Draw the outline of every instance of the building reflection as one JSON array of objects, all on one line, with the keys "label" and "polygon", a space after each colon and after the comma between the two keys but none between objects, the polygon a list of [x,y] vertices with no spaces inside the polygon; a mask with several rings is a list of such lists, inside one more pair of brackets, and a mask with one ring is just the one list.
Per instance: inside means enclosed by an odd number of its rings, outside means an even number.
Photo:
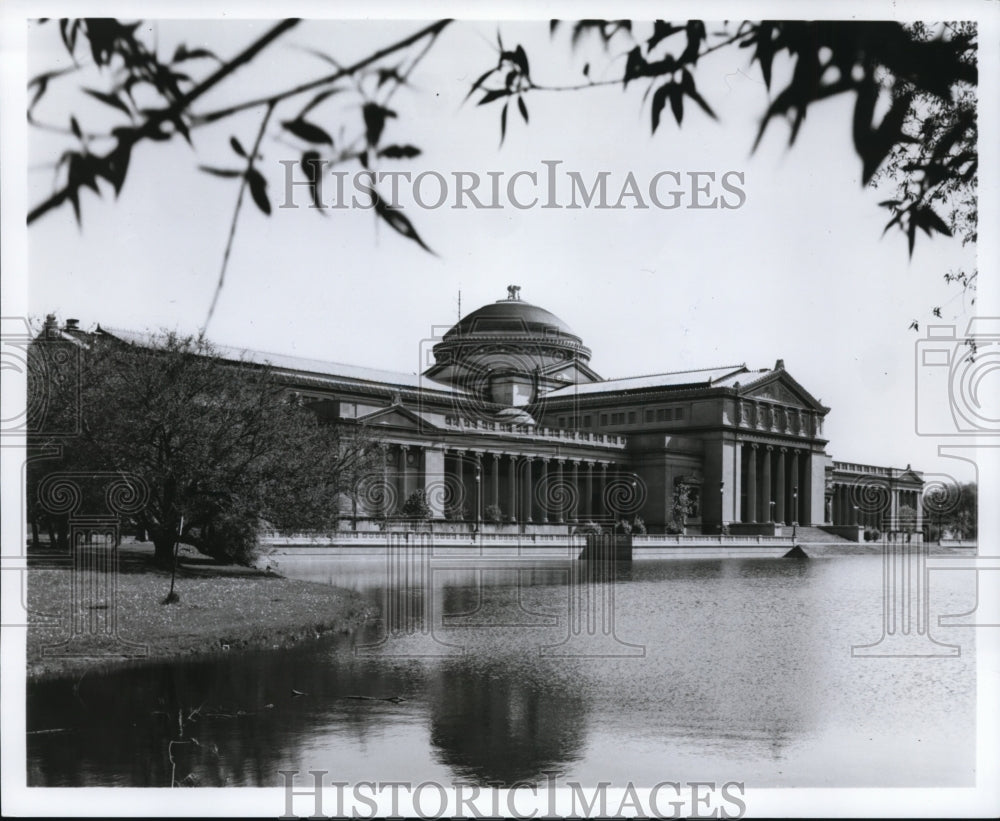
[{"label": "building reflection", "polygon": [[457,777],[483,785],[491,784],[509,786],[519,782],[537,783],[543,781],[546,773],[558,774],[580,757],[586,736],[587,706],[584,700],[546,677],[544,670],[497,659],[485,664],[461,659],[442,666],[429,684],[431,740],[437,760],[449,767]]}]

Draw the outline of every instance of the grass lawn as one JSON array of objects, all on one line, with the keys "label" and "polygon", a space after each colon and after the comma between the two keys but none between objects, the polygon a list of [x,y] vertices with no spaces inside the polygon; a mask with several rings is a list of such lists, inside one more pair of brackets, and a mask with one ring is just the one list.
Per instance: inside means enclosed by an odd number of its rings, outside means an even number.
[{"label": "grass lawn", "polygon": [[[27,672],[29,680],[81,673],[90,667],[121,663],[125,660],[159,659],[238,650],[285,646],[333,631],[348,632],[374,613],[358,594],[319,583],[292,580],[255,569],[217,565],[192,552],[183,556],[176,583],[179,602],[162,605],[170,586],[170,572],[152,566],[152,545],[124,543],[119,550],[119,573],[112,575],[96,569],[78,570],[49,561],[28,567],[28,605]],[[117,580],[115,593],[109,592],[109,580]],[[75,639],[69,647],[58,647],[73,635]]]}]

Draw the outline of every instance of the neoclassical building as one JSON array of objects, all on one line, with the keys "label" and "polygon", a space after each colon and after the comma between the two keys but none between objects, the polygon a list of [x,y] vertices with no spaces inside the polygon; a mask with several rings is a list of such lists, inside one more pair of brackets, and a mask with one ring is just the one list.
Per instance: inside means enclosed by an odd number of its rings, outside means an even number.
[{"label": "neoclassical building", "polygon": [[[385,449],[382,474],[362,487],[345,513],[345,527],[363,527],[402,515],[405,501],[422,489],[433,519],[444,526],[559,533],[589,522],[608,524],[641,518],[651,534],[675,528],[680,517],[688,533],[776,533],[783,525],[816,526],[857,539],[859,527],[889,527],[906,505],[919,513],[923,478],[914,470],[833,462],[822,428],[829,410],[777,361],[771,368],[751,369],[742,364],[605,380],[590,367],[591,351],[560,317],[520,298],[520,287],[509,286],[507,297],[469,313],[425,350],[426,370],[416,375],[253,351],[221,349],[221,355],[269,364],[295,395],[327,421],[368,426]],[[134,342],[143,335],[100,328],[96,331]],[[80,333],[74,320],[58,332]]]}]

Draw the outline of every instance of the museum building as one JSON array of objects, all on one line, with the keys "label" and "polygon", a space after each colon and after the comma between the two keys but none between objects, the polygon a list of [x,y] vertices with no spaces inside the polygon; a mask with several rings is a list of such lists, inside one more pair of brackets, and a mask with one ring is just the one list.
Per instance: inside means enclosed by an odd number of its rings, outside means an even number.
[{"label": "museum building", "polygon": [[[642,522],[649,533],[675,532],[680,518],[688,534],[776,534],[786,525],[821,527],[831,533],[860,539],[860,529],[890,527],[905,507],[915,511],[919,528],[923,479],[915,470],[833,462],[822,429],[829,409],[814,398],[778,359],[772,368],[751,369],[741,364],[605,380],[590,367],[591,351],[563,320],[548,310],[521,299],[519,286],[509,286],[507,297],[472,311],[420,353],[427,359],[423,373],[406,374],[248,350],[218,347],[222,357],[269,365],[297,399],[331,422],[366,425],[383,448],[382,473],[354,497],[344,527],[364,528],[402,516],[406,500],[422,489],[434,522],[536,533],[565,533],[585,523]],[[96,332],[141,345],[149,335],[97,327]],[[82,333],[73,319],[59,330],[50,316],[46,329],[79,339]]]}]

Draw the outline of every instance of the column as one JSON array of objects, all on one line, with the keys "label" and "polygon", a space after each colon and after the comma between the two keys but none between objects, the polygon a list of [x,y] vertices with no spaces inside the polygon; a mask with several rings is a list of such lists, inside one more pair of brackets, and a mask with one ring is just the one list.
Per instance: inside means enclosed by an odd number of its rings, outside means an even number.
[{"label": "column", "polygon": [[543,523],[548,523],[548,504],[550,491],[548,479],[548,458],[543,457],[541,460],[541,470],[540,483],[543,490],[543,499],[540,512],[540,521]]},{"label": "column", "polygon": [[741,508],[740,510],[742,492],[743,472],[742,449],[742,443],[738,441],[734,444],[734,455],[733,486],[731,492],[732,500],[731,521],[736,522],[741,520]]},{"label": "column", "polygon": [[523,461],[525,478],[523,490],[524,494],[523,521],[530,524],[533,520],[533,487],[532,466],[535,458],[531,456],[526,456]]},{"label": "column", "polygon": [[491,494],[492,498],[491,503],[493,507],[499,510],[499,494],[500,490],[499,467],[500,453],[492,453],[493,460],[492,464],[491,489]]},{"label": "column", "polygon": [[607,470],[610,464],[601,462],[599,466],[600,467],[599,478],[598,497],[596,510],[597,514],[603,517],[607,515],[607,509],[605,497],[607,485]]},{"label": "column", "polygon": [[380,508],[377,512],[383,516],[388,516],[390,512],[388,502],[388,486],[389,488],[388,475],[389,444],[381,444],[382,461],[381,482],[382,482],[381,493],[376,498],[380,498]]},{"label": "column", "polygon": [[407,456],[409,452],[409,445],[398,445],[399,455],[398,454],[399,467],[397,472],[398,506],[399,511],[402,512],[403,506],[407,500],[409,491],[408,487]]},{"label": "column", "polygon": [[749,453],[747,475],[747,521],[750,523],[757,523],[757,488],[756,484],[757,464],[757,454],[758,446],[751,443]]},{"label": "column", "polygon": [[[447,494],[446,463],[446,456],[444,451],[433,448],[423,448],[423,488],[431,513],[431,518],[440,519],[444,517],[443,502]],[[435,490],[436,486],[441,490]]]},{"label": "column", "polygon": [[762,491],[762,515],[767,522],[773,522],[774,519],[770,502],[772,501],[771,494],[771,462],[772,446],[766,446],[763,456]]},{"label": "column", "polygon": [[515,523],[518,521],[517,516],[517,497],[516,493],[517,487],[516,481],[517,459],[512,453],[509,457],[509,486],[508,490],[509,494],[509,521]]},{"label": "column", "polygon": [[556,507],[556,519],[557,523],[564,523],[565,519],[565,497],[562,495],[565,489],[564,480],[564,459],[556,459],[556,485],[557,493],[553,495]]},{"label": "column", "polygon": [[788,493],[786,483],[785,463],[786,455],[786,448],[779,448],[777,455],[776,499],[776,521],[782,523],[786,523],[785,508],[785,504]]},{"label": "column", "polygon": [[593,473],[594,463],[590,461],[586,461],[585,491],[583,500],[584,506],[583,510],[585,519],[590,520],[593,516]]},{"label": "column", "polygon": [[581,488],[579,470],[579,460],[571,460],[572,470],[572,479],[571,484],[573,491],[571,498],[572,509],[570,511],[570,522],[577,522],[579,517],[580,505]]}]

